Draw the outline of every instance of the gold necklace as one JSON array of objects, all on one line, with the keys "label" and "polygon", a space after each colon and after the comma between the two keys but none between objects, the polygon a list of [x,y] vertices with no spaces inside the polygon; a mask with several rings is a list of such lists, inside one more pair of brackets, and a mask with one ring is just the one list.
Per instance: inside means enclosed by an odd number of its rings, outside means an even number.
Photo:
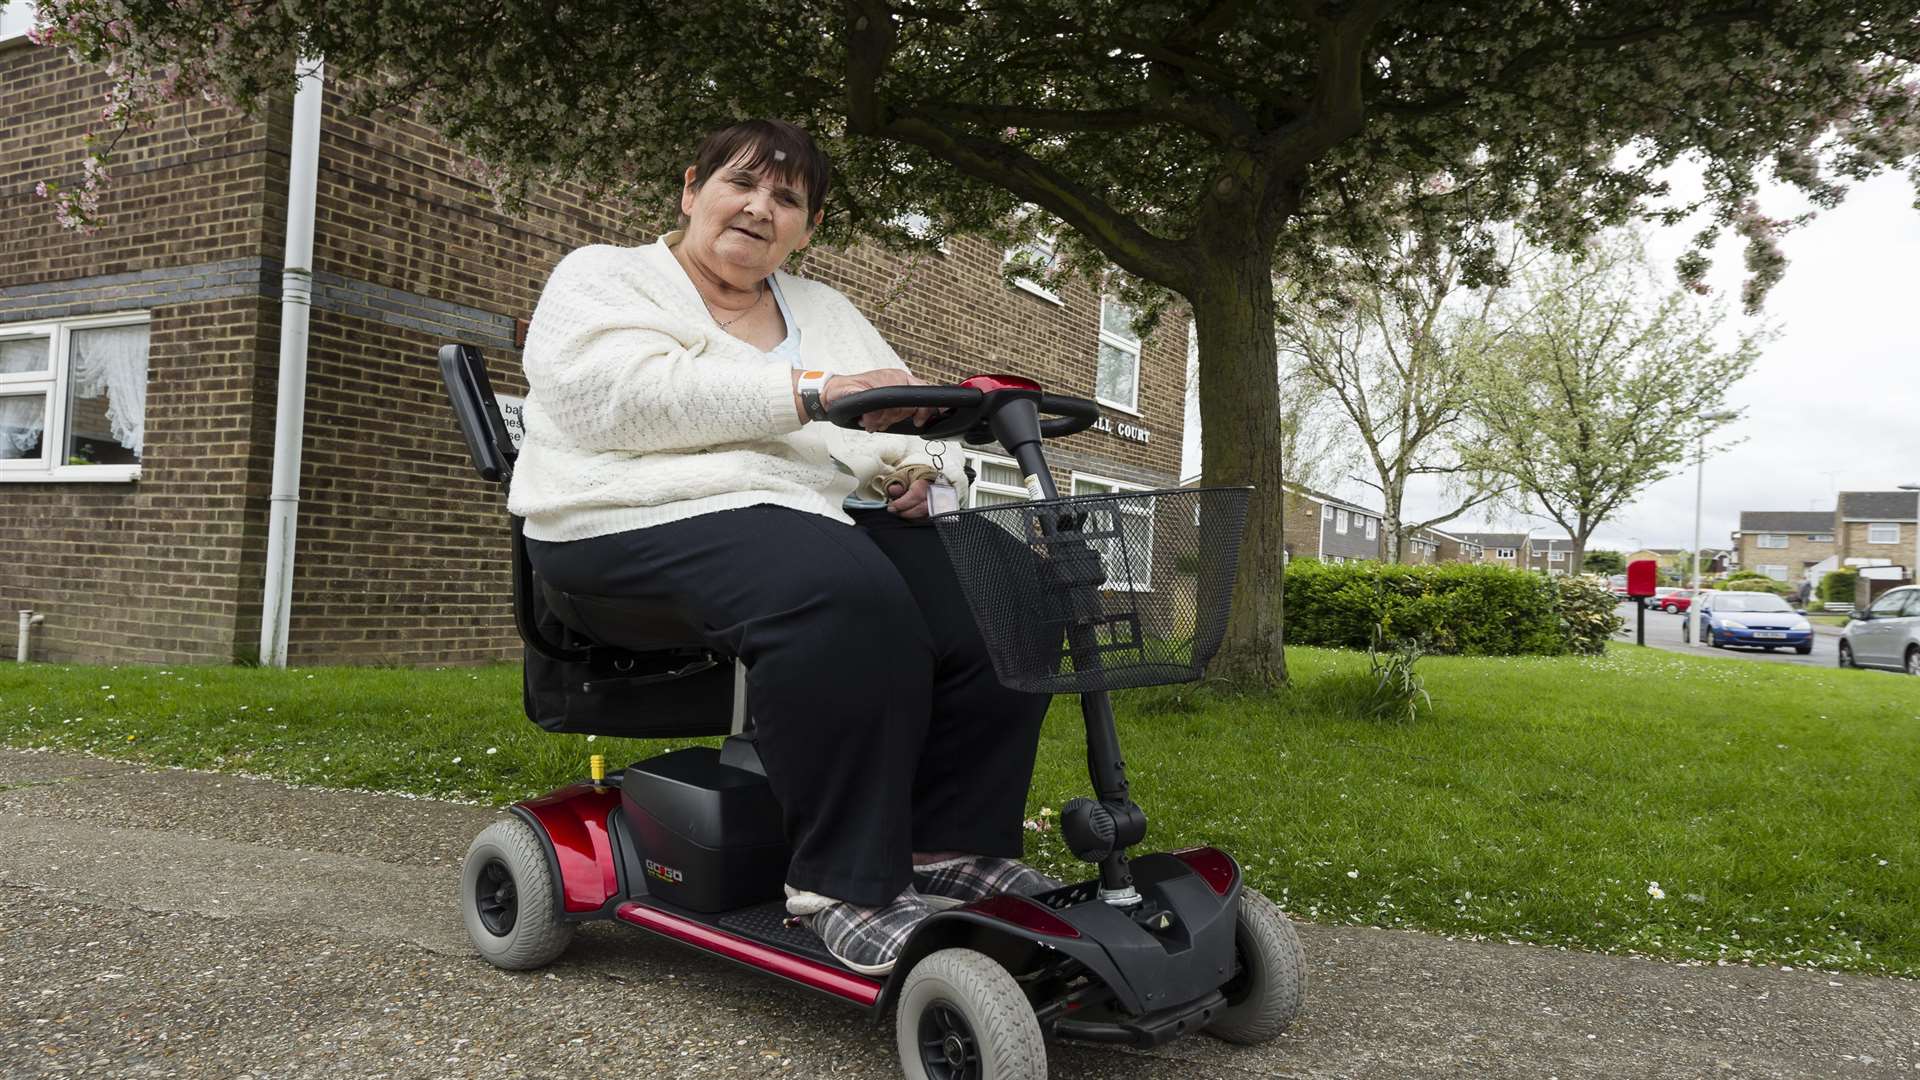
[{"label": "gold necklace", "polygon": [[711,305],[702,297],[703,305],[707,306],[710,316],[714,318],[719,328],[725,330],[756,309],[769,290],[763,281],[761,290],[754,303],[729,320],[721,322],[714,313]]}]

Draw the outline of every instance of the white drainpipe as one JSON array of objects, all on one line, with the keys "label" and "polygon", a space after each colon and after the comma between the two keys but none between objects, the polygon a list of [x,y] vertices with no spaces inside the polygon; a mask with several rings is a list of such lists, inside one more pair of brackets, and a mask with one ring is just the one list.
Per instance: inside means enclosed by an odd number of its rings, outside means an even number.
[{"label": "white drainpipe", "polygon": [[18,663],[26,663],[29,658],[29,643],[31,628],[44,620],[44,615],[36,613],[30,609],[23,609],[18,612],[19,619],[16,658]]},{"label": "white drainpipe", "polygon": [[292,586],[306,383],[313,241],[324,61],[315,61],[302,77],[294,105],[290,168],[287,238],[283,270],[282,325],[268,542],[259,659],[264,666],[285,667]]}]

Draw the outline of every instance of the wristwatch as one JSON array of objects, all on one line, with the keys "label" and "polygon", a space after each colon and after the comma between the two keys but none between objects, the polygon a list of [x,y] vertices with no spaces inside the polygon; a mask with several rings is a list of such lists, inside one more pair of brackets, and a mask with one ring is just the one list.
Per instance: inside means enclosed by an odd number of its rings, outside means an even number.
[{"label": "wristwatch", "polygon": [[806,415],[810,421],[824,421],[830,419],[821,397],[825,385],[830,376],[827,372],[817,371],[802,371],[797,384],[797,391]]}]

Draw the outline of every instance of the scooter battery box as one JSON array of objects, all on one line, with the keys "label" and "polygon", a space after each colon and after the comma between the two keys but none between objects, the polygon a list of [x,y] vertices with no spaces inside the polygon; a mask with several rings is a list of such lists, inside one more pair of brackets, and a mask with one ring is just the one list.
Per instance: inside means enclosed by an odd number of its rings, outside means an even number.
[{"label": "scooter battery box", "polygon": [[763,775],[720,763],[718,750],[702,747],[672,751],[628,766],[621,781],[623,804],[643,864],[638,870],[650,895],[693,911],[718,913],[780,898],[790,852],[783,833],[781,812]]}]

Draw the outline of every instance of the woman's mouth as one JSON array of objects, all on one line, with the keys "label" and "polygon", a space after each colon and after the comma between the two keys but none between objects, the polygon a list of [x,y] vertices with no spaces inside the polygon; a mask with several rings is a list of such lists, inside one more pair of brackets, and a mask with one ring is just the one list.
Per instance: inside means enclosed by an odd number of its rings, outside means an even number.
[{"label": "woman's mouth", "polygon": [[766,238],[748,229],[738,226],[731,226],[731,230],[742,234],[757,240],[765,240]]}]

